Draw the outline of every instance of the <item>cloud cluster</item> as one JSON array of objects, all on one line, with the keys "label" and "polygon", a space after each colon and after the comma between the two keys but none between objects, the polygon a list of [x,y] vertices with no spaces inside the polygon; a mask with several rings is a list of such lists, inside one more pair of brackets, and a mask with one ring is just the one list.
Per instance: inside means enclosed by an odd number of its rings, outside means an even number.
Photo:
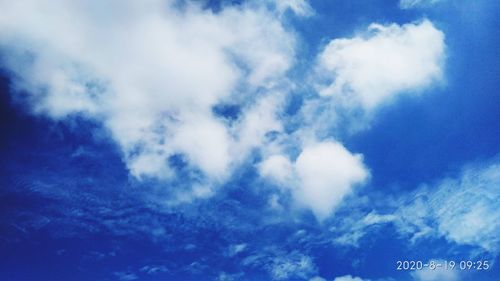
[{"label": "cloud cluster", "polygon": [[[2,66],[12,74],[15,91],[30,93],[25,95],[35,114],[44,114],[60,121],[75,114],[99,121],[122,151],[123,159],[131,175],[138,179],[184,182],[190,191],[179,191],[178,201],[190,201],[193,196],[203,197],[213,193],[212,187],[223,184],[236,168],[242,166],[252,151],[259,151],[264,161],[258,165],[260,174],[290,193],[298,205],[311,209],[319,219],[325,219],[356,186],[365,182],[370,174],[362,161],[362,155],[351,152],[338,142],[330,140],[336,137],[322,126],[337,122],[328,117],[335,115],[338,108],[360,107],[368,111],[401,92],[418,90],[442,78],[441,64],[444,56],[444,35],[429,20],[403,25],[370,25],[366,34],[346,39],[332,39],[310,66],[315,77],[309,89],[318,91],[319,95],[308,95],[299,114],[298,130],[292,132],[285,130],[286,116],[283,109],[294,83],[286,75],[293,68],[297,53],[297,40],[293,30],[283,24],[286,10],[302,17],[311,14],[313,10],[305,0],[250,1],[239,5],[224,5],[217,11],[202,8],[200,3],[158,0],[136,1],[89,1],[81,2],[24,0],[0,2],[0,48],[2,52]],[[179,169],[185,167],[188,172],[182,174],[184,179],[176,179]],[[235,107],[233,115],[215,109]]]},{"label": "cloud cluster", "polygon": [[[226,6],[218,14],[189,2],[180,8],[174,1],[151,0],[147,1],[99,1],[71,2],[56,0],[44,2],[26,0],[12,2],[3,0],[0,4],[0,46],[6,55],[4,64],[15,77],[17,91],[29,92],[34,111],[60,119],[72,114],[80,114],[102,121],[122,150],[125,161],[132,175],[142,177],[169,178],[174,174],[168,160],[172,155],[183,154],[191,167],[210,179],[221,180],[227,176],[237,157],[244,155],[254,146],[259,146],[266,132],[280,129],[280,124],[272,118],[279,99],[263,99],[272,88],[276,91],[294,60],[295,37],[287,31],[273,11],[253,5],[237,7]],[[237,102],[243,113],[240,121],[230,124],[212,112],[214,105]],[[300,0],[284,5],[300,12]],[[263,95],[257,89],[265,89]],[[113,11],[111,15],[102,11]]]},{"label": "cloud cluster", "polygon": [[[387,25],[373,24],[369,26],[367,33],[356,37],[331,40],[318,56],[312,81],[320,97],[307,100],[301,110],[301,121],[303,125],[294,135],[300,144],[300,153],[293,162],[289,156],[280,154],[269,155],[259,166],[260,174],[281,186],[289,187],[296,202],[313,210],[314,214],[320,219],[326,218],[355,185],[365,182],[369,173],[363,164],[361,155],[349,152],[342,144],[328,141],[325,135],[339,119],[336,111],[346,111],[348,116],[360,108],[363,113],[369,113],[382,104],[403,93],[414,93],[442,79],[442,65],[444,57],[444,35],[428,20],[399,26],[395,24]],[[355,113],[351,119],[359,118]]]}]

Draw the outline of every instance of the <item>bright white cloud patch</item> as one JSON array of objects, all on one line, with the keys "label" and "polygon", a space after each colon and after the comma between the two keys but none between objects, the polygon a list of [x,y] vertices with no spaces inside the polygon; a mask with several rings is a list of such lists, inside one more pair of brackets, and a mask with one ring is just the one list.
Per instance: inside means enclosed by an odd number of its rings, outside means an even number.
[{"label": "bright white cloud patch", "polygon": [[310,144],[305,146],[293,164],[286,156],[278,155],[274,155],[265,160],[260,166],[260,172],[262,176],[269,178],[280,184],[290,188],[293,196],[296,202],[305,207],[310,208],[319,219],[323,219],[327,217],[341,201],[344,197],[352,191],[353,186],[364,182],[367,178],[369,174],[363,164],[362,156],[358,154],[351,154],[344,146],[335,142],[328,141]]},{"label": "bright white cloud patch", "polygon": [[[191,167],[199,170],[210,179],[221,180],[227,176],[235,162],[253,148],[260,145],[265,134],[270,130],[281,130],[280,122],[273,117],[280,101],[274,99],[259,99],[267,94],[254,95],[258,89],[276,89],[294,60],[295,37],[285,29],[273,11],[253,5],[225,8],[217,14],[191,3],[179,9],[173,1],[150,0],[146,1],[43,1],[0,1],[0,45],[6,52],[6,66],[14,75],[17,89],[29,92],[35,112],[42,112],[56,118],[63,118],[75,112],[102,121],[122,150],[127,166],[134,176],[168,178],[173,174],[167,160],[174,154],[183,154]],[[231,99],[237,94],[244,113],[238,122],[229,125],[211,111],[214,105]],[[294,10],[301,10],[299,2],[286,4]]]},{"label": "bright white cloud patch", "polygon": [[368,174],[363,164],[361,155],[353,155],[344,147],[340,143],[326,142],[307,146],[303,150],[297,159],[295,165],[296,170],[299,181],[299,188],[295,191],[297,200],[301,203],[311,208],[318,218],[323,218],[329,215],[332,211],[334,207],[338,205],[345,195],[351,192],[353,185],[361,183],[367,178]]},{"label": "bright white cloud patch", "polygon": [[444,55],[444,34],[439,30],[428,20],[423,20],[422,22],[402,25],[393,24],[387,25],[373,24],[369,26],[367,34],[349,39],[333,39],[325,48],[318,57],[316,74],[318,79],[317,88],[321,96],[331,96],[337,102],[347,106],[360,106],[367,110],[371,109],[399,94],[408,91],[416,91],[442,78],[442,63]]}]

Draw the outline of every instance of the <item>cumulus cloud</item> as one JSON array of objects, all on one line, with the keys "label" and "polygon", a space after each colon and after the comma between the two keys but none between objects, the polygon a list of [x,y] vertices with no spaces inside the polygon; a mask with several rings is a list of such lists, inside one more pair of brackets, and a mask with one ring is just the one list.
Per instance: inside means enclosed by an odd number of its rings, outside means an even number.
[{"label": "cumulus cloud", "polygon": [[300,205],[311,209],[318,219],[323,219],[327,217],[341,201],[346,195],[350,193],[355,185],[363,183],[367,178],[369,174],[363,163],[361,155],[350,153],[342,144],[331,141],[317,142],[305,145],[298,157],[293,163],[285,156],[281,155],[275,155],[271,156],[261,163],[260,168],[261,175],[289,188],[296,202]]},{"label": "cumulus cloud", "polygon": [[351,154],[345,147],[338,143],[332,142],[325,142],[306,146],[297,159],[295,163],[296,170],[299,181],[299,188],[295,191],[297,200],[301,203],[311,208],[318,217],[323,218],[329,215],[335,206],[339,204],[343,197],[349,193],[354,185],[361,183],[367,178],[368,173],[362,162],[362,156],[358,154]]},{"label": "cumulus cloud", "polygon": [[[280,124],[273,116],[280,100],[266,98],[270,89],[277,89],[294,60],[295,38],[268,9],[254,5],[228,6],[215,13],[190,2],[179,8],[174,1],[151,0],[147,1],[99,1],[69,2],[60,0],[44,1],[0,1],[0,46],[5,54],[4,65],[13,75],[16,89],[30,93],[28,100],[36,113],[43,113],[60,120],[72,114],[79,114],[101,121],[123,152],[124,159],[132,175],[139,177],[170,178],[173,174],[168,160],[172,155],[183,154],[190,166],[210,179],[219,180],[224,179],[238,158],[254,147],[260,145],[263,137],[269,130],[280,130]],[[215,105],[233,100],[236,94],[244,115],[236,122],[229,124],[216,115],[212,110]],[[293,1],[285,5],[298,12],[304,4],[300,1]],[[113,10],[112,14],[102,12]]]},{"label": "cumulus cloud", "polygon": [[393,24],[389,25],[371,24],[366,34],[347,39],[335,39],[329,42],[317,58],[316,87],[320,95],[330,97],[343,106],[354,107],[359,106],[366,110],[370,110],[399,94],[406,92],[414,92],[442,79],[442,65],[444,57],[444,34],[439,30],[427,19],[420,22],[402,25]]}]

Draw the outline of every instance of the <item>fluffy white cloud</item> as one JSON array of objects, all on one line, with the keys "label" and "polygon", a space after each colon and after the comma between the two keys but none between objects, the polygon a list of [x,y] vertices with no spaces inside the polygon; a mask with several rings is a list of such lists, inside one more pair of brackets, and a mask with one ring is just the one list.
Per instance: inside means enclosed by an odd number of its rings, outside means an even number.
[{"label": "fluffy white cloud", "polygon": [[333,142],[324,142],[306,146],[297,159],[295,163],[296,172],[299,179],[299,187],[294,191],[296,199],[301,203],[311,208],[317,217],[324,218],[331,213],[334,207],[338,205],[345,195],[351,192],[353,185],[364,182],[369,175],[362,162],[362,156],[358,154],[353,155],[344,147],[341,144]]},{"label": "fluffy white cloud", "polygon": [[[225,178],[234,163],[251,149],[261,144],[265,134],[271,130],[280,130],[282,124],[273,117],[280,100],[275,98],[266,98],[266,94],[256,94],[258,89],[270,90],[280,84],[294,60],[295,37],[285,29],[273,11],[254,5],[224,8],[218,13],[201,9],[197,4],[188,3],[180,9],[173,1],[154,0],[142,1],[99,1],[71,2],[60,0],[43,1],[23,0],[19,1],[0,1],[0,46],[6,53],[5,65],[14,75],[17,89],[31,94],[29,99],[35,112],[47,114],[54,118],[61,118],[76,113],[102,121],[122,150],[126,164],[135,177],[150,176],[168,179],[172,174],[168,162],[169,157],[175,154],[184,154],[191,168],[198,169],[208,178],[218,180]],[[236,94],[244,114],[235,124],[229,124],[217,117],[211,109],[220,102],[231,101]],[[300,1],[288,7],[299,9]]]},{"label": "fluffy white cloud", "polygon": [[367,34],[348,39],[333,39],[318,56],[316,75],[318,92],[322,96],[331,96],[336,102],[345,106],[360,106],[366,110],[369,110],[399,94],[406,92],[419,90],[442,78],[442,65],[444,57],[444,34],[439,30],[428,20],[424,20],[418,23],[406,24],[401,26],[396,24],[387,25],[373,24],[369,26]]},{"label": "fluffy white cloud", "polygon": [[324,142],[318,142],[306,145],[293,164],[292,162],[283,155],[275,155],[270,157],[261,163],[260,168],[260,172],[263,177],[269,178],[280,184],[290,188],[294,199],[300,205],[311,209],[318,219],[323,219],[330,215],[334,209],[341,201],[344,197],[352,191],[353,186],[364,182],[367,178],[369,174],[363,164],[362,156],[358,154],[352,154],[343,146],[340,143],[329,141]]}]

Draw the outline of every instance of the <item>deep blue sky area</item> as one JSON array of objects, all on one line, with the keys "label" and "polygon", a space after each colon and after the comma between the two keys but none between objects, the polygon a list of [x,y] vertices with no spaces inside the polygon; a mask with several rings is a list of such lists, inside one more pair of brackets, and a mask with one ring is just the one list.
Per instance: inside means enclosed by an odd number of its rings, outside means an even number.
[{"label": "deep blue sky area", "polygon": [[[202,39],[186,43],[196,59],[219,52],[210,42],[219,37],[200,33],[215,31],[216,17],[224,17],[225,8],[239,7],[241,14],[264,10],[284,26],[277,30],[295,35],[294,63],[274,82],[254,87],[252,78],[240,78],[228,84],[238,93],[250,89],[255,96],[225,99],[207,110],[229,135],[242,142],[255,136],[242,134],[237,127],[245,122],[246,111],[266,93],[284,93],[285,106],[276,106],[278,121],[290,125],[281,132],[276,126],[266,132],[262,142],[243,153],[230,151],[231,162],[220,175],[210,176],[211,167],[219,164],[218,147],[225,143],[210,134],[221,128],[192,118],[205,135],[185,134],[206,143],[215,143],[214,152],[194,146],[195,153],[207,153],[209,166],[196,162],[182,141],[173,143],[170,151],[168,137],[157,141],[158,135],[173,136],[182,130],[176,127],[197,105],[199,96],[193,96],[191,86],[206,83],[199,75],[209,63],[225,65],[231,57],[244,56],[229,69],[241,76],[254,67],[253,55],[262,53],[247,39],[220,47],[232,55],[227,58],[208,59],[199,65],[182,55],[170,57],[172,77],[188,90],[184,101],[184,88],[167,89],[173,105],[160,113],[162,120],[171,118],[174,125],[156,125],[131,145],[125,141],[134,131],[117,131],[113,114],[128,107],[120,103],[109,106],[109,98],[97,101],[111,109],[96,113],[70,111],[61,114],[53,108],[65,102],[55,98],[59,80],[47,78],[54,65],[86,90],[96,81],[110,87],[126,78],[106,77],[100,60],[82,74],[72,66],[93,62],[94,49],[74,61],[70,60],[82,49],[63,51],[56,48],[80,39],[48,36],[50,42],[32,43],[52,32],[29,21],[16,25],[10,12],[0,12],[0,281],[181,281],[186,280],[435,281],[499,281],[500,193],[500,38],[500,1],[416,1],[412,8],[403,8],[399,1],[305,0],[309,14],[303,16],[289,7],[283,12],[276,0],[263,5],[253,1],[209,1],[190,16],[174,18],[170,27],[192,20],[176,38],[182,43],[197,29]],[[424,18],[445,36],[440,80],[395,90],[391,99],[366,110],[366,114],[320,131],[320,110],[305,108],[316,101],[336,103],[317,94],[319,87],[312,76],[330,73],[317,67],[318,56],[334,38],[369,40],[365,29],[372,23],[419,26]],[[306,128],[323,137],[315,142],[338,141],[347,153],[357,154],[369,176],[356,182],[358,175],[347,178],[345,187],[329,191],[347,190],[325,216],[317,212],[322,198],[312,203],[296,199],[307,179],[299,169],[310,137]],[[426,270],[396,270],[397,260],[455,260],[488,261],[489,268],[430,272]],[[284,183],[265,179],[262,161],[275,153],[286,155],[293,174]],[[158,157],[141,162],[146,172],[134,174],[134,158],[142,154],[160,156],[160,167],[169,167],[170,178],[153,169]],[[339,169],[331,184],[338,184],[354,161],[338,164],[315,158],[310,162]],[[129,84],[151,90],[162,84],[147,75]],[[42,66],[18,63],[18,54],[32,53],[47,65]],[[142,102],[142,93],[131,99],[139,107],[147,104],[154,113],[164,101]],[[248,25],[238,26],[229,33],[248,32],[261,22],[253,21]],[[125,8],[108,17],[124,18],[137,16]],[[273,123],[261,111],[255,127]],[[198,186],[207,186],[211,194],[192,195]],[[342,78],[343,67],[330,72],[332,81]],[[364,121],[362,129],[349,131],[348,125]],[[201,15],[211,8],[212,20],[205,22]],[[119,100],[119,87],[108,91]],[[197,69],[183,78],[192,63]],[[47,7],[64,10],[55,1]],[[261,36],[269,39],[276,28]],[[294,86],[277,88],[291,80]],[[212,77],[227,75],[226,68]],[[245,69],[236,69],[240,63],[248,63]],[[269,21],[260,28],[274,28]],[[172,7],[169,16],[181,12]],[[121,37],[113,33],[110,42]],[[356,93],[354,81],[349,91]],[[217,33],[221,39],[232,36]],[[131,53],[142,48],[133,45]],[[165,51],[183,51],[176,47]],[[149,108],[140,115],[149,116]],[[198,49],[199,42],[209,42]],[[27,7],[36,2],[26,0]],[[276,56],[264,57],[271,62]]]}]

